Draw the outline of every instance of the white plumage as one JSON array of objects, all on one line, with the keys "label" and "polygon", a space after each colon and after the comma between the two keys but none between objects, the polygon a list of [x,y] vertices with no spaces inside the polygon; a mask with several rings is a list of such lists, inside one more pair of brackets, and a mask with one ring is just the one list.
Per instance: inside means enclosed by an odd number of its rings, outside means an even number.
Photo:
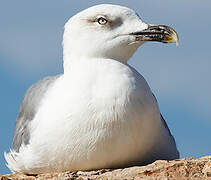
[{"label": "white plumage", "polygon": [[[180,157],[175,142],[165,122],[162,118],[156,101],[145,79],[133,68],[127,64],[128,59],[130,58],[139,46],[145,42],[132,33],[146,30],[149,26],[141,21],[137,14],[132,10],[121,6],[104,4],[92,7],[74,16],[66,23],[63,42],[64,54],[64,74],[56,77],[49,77],[32,86],[27,92],[24,98],[19,115],[16,122],[12,151],[5,155],[9,168],[14,172],[33,173],[85,170],[121,167],[148,163],[158,159],[172,159]],[[107,20],[106,24],[99,24],[99,18],[103,18]]]}]

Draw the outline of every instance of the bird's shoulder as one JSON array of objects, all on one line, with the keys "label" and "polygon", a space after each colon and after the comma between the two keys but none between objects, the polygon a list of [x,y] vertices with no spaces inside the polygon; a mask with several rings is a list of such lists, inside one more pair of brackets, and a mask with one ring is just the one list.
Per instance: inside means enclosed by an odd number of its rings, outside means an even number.
[{"label": "bird's shoulder", "polygon": [[29,143],[30,135],[28,128],[29,124],[33,119],[39,107],[39,105],[43,97],[49,88],[61,75],[58,75],[54,76],[49,76],[42,79],[30,86],[26,92],[23,98],[22,102],[16,121],[14,131],[13,142],[12,149],[18,152],[21,145],[23,144],[27,144]]}]

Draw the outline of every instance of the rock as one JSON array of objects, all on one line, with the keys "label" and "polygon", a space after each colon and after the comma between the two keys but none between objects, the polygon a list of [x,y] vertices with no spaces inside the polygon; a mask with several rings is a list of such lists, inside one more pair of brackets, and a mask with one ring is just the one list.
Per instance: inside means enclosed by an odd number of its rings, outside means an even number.
[{"label": "rock", "polygon": [[189,179],[194,180],[204,179],[202,180],[211,179],[211,156],[207,156],[198,159],[188,158],[170,161],[160,160],[156,161],[153,163],[146,166],[138,166],[121,169],[105,169],[94,171],[84,171],[72,172],[56,173],[52,173],[36,175],[13,174],[5,175],[0,175],[0,180],[71,180],[75,179],[80,180],[89,180],[93,179],[108,180],[106,179],[113,180],[138,180],[142,179],[149,180],[189,180]]}]

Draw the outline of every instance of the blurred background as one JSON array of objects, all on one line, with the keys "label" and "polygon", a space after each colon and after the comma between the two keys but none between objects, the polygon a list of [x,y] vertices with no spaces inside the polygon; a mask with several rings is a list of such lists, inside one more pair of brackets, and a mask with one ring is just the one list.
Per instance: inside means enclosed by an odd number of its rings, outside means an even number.
[{"label": "blurred background", "polygon": [[31,84],[44,77],[50,75],[54,75],[63,72],[62,65],[62,36],[64,23],[74,14],[86,8],[97,4],[108,3],[123,5],[131,8],[138,12],[144,22],[155,24],[164,24],[169,25],[175,28],[179,35],[180,40],[180,44],[177,48],[175,44],[145,43],[136,53],[132,58],[129,63],[133,66],[145,77],[158,100],[161,111],[169,126],[176,140],[181,157],[199,157],[211,154],[211,55],[211,0],[179,0],[175,1],[163,0],[132,0],[128,1],[120,0],[94,0],[90,1],[78,0],[77,1],[65,0],[54,1],[50,0],[42,0],[30,1],[26,0],[16,1],[8,0],[6,1],[0,0],[0,91],[0,174],[10,173],[5,164],[3,153],[8,152],[12,142],[13,130],[15,121],[23,95],[26,90]]}]

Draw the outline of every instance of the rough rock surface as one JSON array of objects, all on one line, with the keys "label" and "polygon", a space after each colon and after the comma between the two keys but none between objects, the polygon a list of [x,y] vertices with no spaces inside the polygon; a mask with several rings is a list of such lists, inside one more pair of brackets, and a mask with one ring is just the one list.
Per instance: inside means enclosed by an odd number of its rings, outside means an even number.
[{"label": "rough rock surface", "polygon": [[170,161],[159,160],[153,163],[146,166],[139,166],[122,169],[115,169],[113,170],[109,169],[105,169],[94,171],[84,172],[80,171],[76,172],[52,173],[31,176],[22,174],[0,175],[0,180],[59,180],[73,180],[71,179],[84,180],[98,179],[107,180],[105,179],[114,180],[137,180],[141,179],[152,180],[176,180],[174,179],[183,180],[197,180],[204,179],[202,180],[211,179],[211,156],[207,156],[202,158],[196,159],[192,158],[188,158]]}]

